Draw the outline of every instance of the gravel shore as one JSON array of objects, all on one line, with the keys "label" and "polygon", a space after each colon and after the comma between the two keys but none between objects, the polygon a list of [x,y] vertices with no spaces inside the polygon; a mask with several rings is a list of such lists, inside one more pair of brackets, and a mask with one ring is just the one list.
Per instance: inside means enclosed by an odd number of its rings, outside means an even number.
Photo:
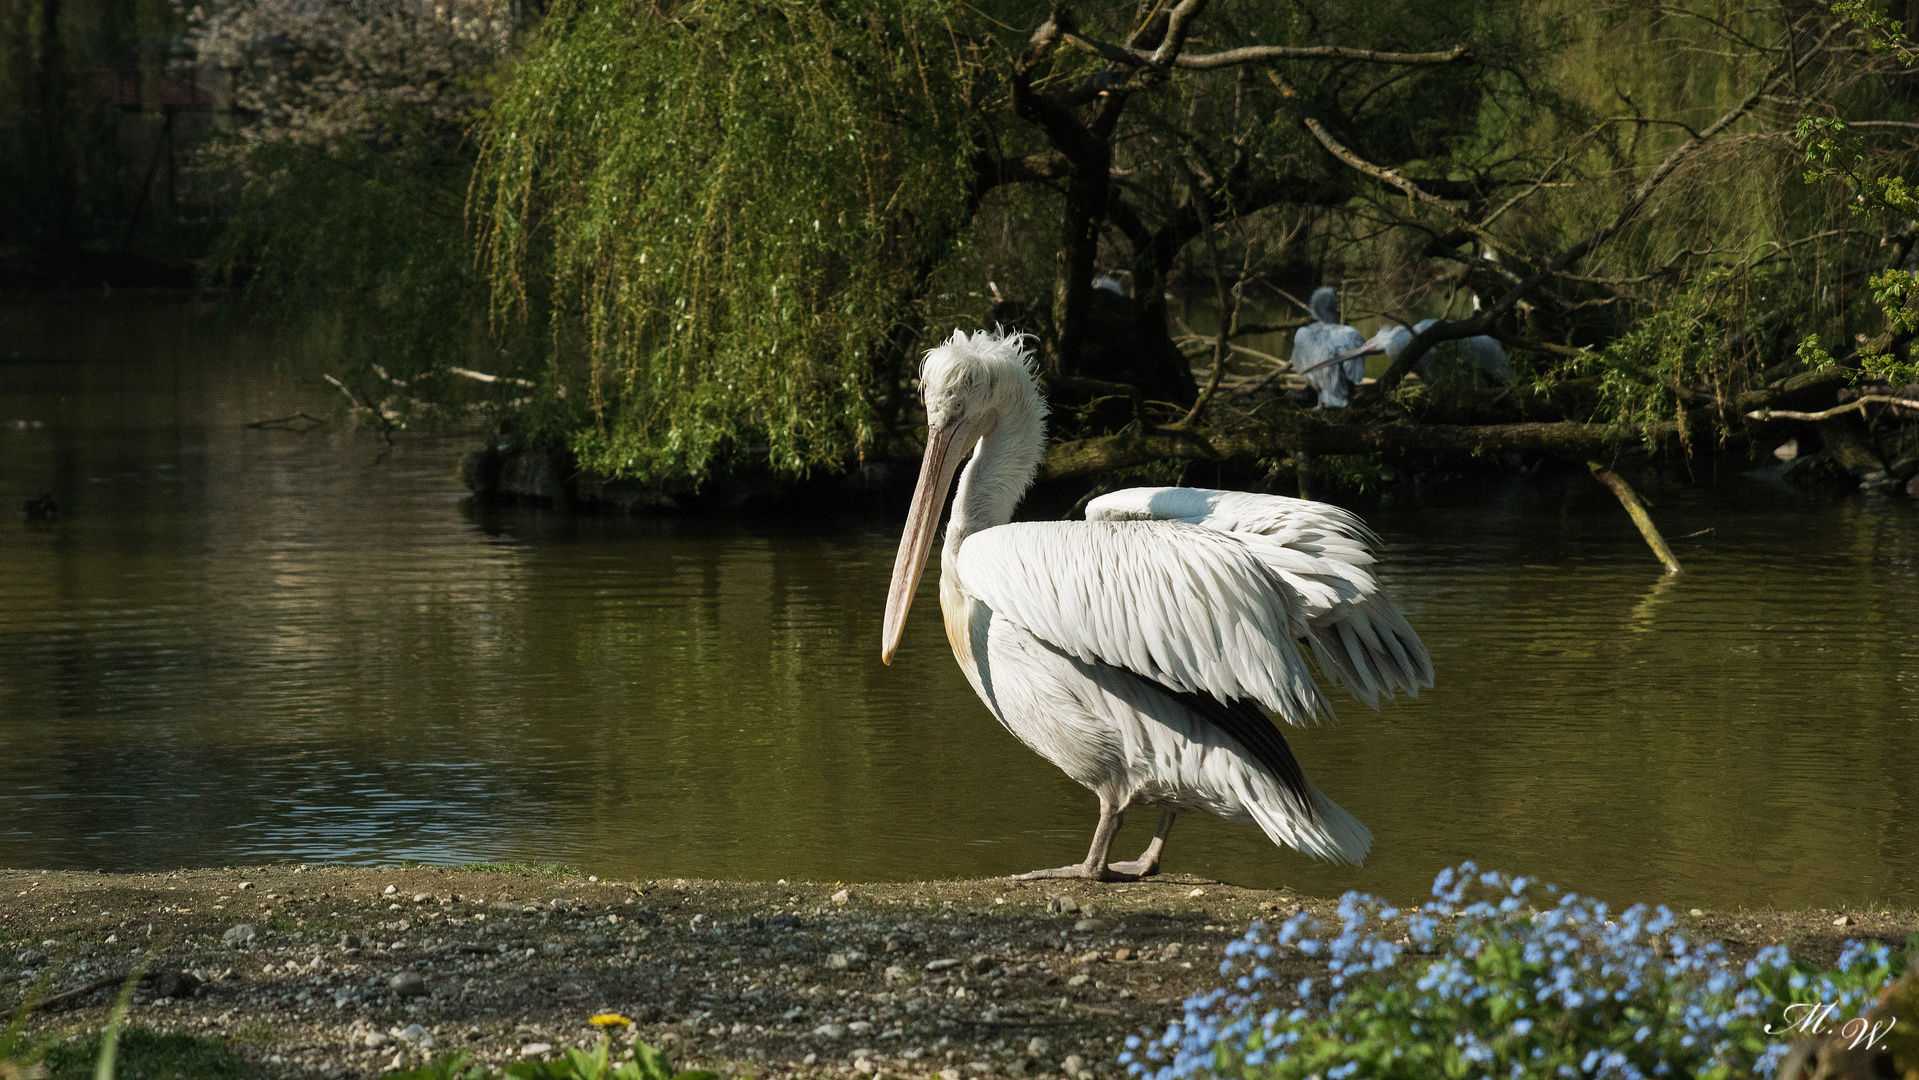
[{"label": "gravel shore", "polygon": [[[1114,1078],[1123,1037],[1176,1018],[1182,998],[1217,984],[1223,946],[1255,919],[1331,913],[1334,902],[1177,876],[1120,885],[995,880],[866,885],[689,881],[615,882],[580,877],[430,868],[267,867],[132,875],[0,870],[0,1004],[10,1016],[29,995],[71,994],[36,1011],[29,1027],[38,1036],[97,1031],[120,979],[138,966],[152,973],[136,997],[132,1023],[225,1039],[270,1076],[373,1077],[458,1047],[493,1065],[598,1042],[591,1015],[615,1011],[638,1021],[628,1034],[665,1049],[678,1066],[747,1075]],[[1900,942],[1919,925],[1913,911],[1700,913],[1686,921],[1742,953],[1782,940],[1798,955],[1829,957],[1848,936]]]}]

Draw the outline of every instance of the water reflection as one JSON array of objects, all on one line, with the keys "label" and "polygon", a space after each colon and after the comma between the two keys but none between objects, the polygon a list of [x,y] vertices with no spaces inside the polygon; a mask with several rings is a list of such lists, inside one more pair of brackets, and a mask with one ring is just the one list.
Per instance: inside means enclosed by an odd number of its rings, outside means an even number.
[{"label": "water reflection", "polygon": [[[451,463],[469,439],[408,437],[383,458],[377,438],[331,425],[305,434],[245,428],[248,421],[329,407],[300,346],[187,310],[0,308],[0,502],[52,491],[66,511],[56,523],[0,521],[0,865],[127,869],[290,860],[569,861],[615,875],[852,880],[986,875],[1060,864],[1082,854],[1094,814],[1090,796],[999,730],[959,677],[934,618],[915,618],[892,669],[878,664],[878,620],[896,522],[575,521],[537,512],[480,512],[464,501]],[[1714,529],[1676,546],[1688,573],[1667,579],[1603,488],[1571,483],[1445,488],[1364,511],[1386,541],[1388,580],[1435,654],[1439,687],[1376,714],[1347,701],[1341,727],[1302,732],[1292,741],[1321,786],[1375,830],[1376,854],[1365,870],[1332,869],[1271,847],[1253,827],[1183,818],[1167,866],[1253,884],[1416,897],[1437,867],[1466,857],[1613,896],[1705,905],[1806,905],[1918,897],[1919,548],[1911,502],[1813,499],[1735,484],[1707,494],[1663,493],[1656,514],[1669,536]],[[1143,844],[1153,822],[1141,814],[1115,849]]]}]

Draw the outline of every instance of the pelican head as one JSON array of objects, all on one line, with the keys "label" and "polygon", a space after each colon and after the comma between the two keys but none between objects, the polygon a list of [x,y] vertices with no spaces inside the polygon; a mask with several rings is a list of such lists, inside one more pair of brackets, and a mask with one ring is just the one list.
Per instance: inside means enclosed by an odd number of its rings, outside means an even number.
[{"label": "pelican head", "polygon": [[1308,307],[1317,322],[1329,324],[1340,324],[1338,294],[1331,286],[1319,286],[1309,298]]},{"label": "pelican head", "polygon": [[1039,394],[1036,371],[1024,335],[1016,332],[959,332],[926,354],[921,373],[921,390],[929,426],[926,448],[891,580],[883,627],[882,660],[889,664],[899,644],[905,620],[923,572],[946,498],[962,463],[984,441],[998,453],[978,450],[981,476],[968,475],[968,488],[978,488],[978,516],[1001,520],[967,520],[970,530],[1003,524],[1032,479],[1043,447],[1045,406]]}]

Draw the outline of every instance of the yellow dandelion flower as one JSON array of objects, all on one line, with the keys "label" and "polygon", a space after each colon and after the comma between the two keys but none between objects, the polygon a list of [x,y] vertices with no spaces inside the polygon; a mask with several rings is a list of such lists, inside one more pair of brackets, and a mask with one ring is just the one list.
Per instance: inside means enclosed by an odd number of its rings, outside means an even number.
[{"label": "yellow dandelion flower", "polygon": [[589,1022],[593,1025],[601,1027],[628,1026],[634,1024],[632,1020],[619,1014],[609,1013],[594,1015]]}]

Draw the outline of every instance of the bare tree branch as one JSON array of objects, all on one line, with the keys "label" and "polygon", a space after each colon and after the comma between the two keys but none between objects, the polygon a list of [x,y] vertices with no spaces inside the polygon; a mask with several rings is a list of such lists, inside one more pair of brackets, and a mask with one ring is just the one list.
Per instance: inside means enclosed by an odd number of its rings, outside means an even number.
[{"label": "bare tree branch", "polygon": [[1682,573],[1682,568],[1653,522],[1643,503],[1625,479],[1610,471],[1596,461],[1587,463],[1593,476],[1612,491],[1622,504],[1648,544],[1669,575]]},{"label": "bare tree branch", "polygon": [[1518,192],[1479,223],[1482,228],[1489,227],[1508,211],[1525,199],[1546,187],[1553,175],[1567,159],[1567,155],[1562,155],[1542,171],[1534,183]]},{"label": "bare tree branch", "polygon": [[1333,156],[1356,171],[1399,189],[1418,201],[1436,209],[1456,222],[1462,230],[1501,255],[1518,258],[1506,245],[1481,225],[1471,220],[1447,201],[1427,192],[1416,183],[1393,170],[1372,164],[1336,140],[1320,121],[1309,116],[1302,119],[1304,126]]},{"label": "bare tree branch", "polygon": [[1806,421],[1824,420],[1855,411],[1863,411],[1865,405],[1872,403],[1881,403],[1909,409],[1919,410],[1919,401],[1883,395],[1865,395],[1848,403],[1818,412],[1762,409],[1751,411],[1745,414],[1748,419],[1790,419]]},{"label": "bare tree branch", "polygon": [[[1148,66],[1164,71],[1169,65],[1179,63],[1183,58],[1182,54],[1193,20],[1204,10],[1207,0],[1180,0],[1170,14],[1167,29],[1164,37],[1156,50],[1147,56]],[[1128,52],[1144,52],[1129,47]]]},{"label": "bare tree branch", "polygon": [[[1465,44],[1437,52],[1405,53],[1325,45],[1321,46],[1251,46],[1198,55],[1178,54],[1171,61],[1173,66],[1190,70],[1214,70],[1227,67],[1280,60],[1343,60],[1400,65],[1433,66],[1474,59],[1471,50]],[[1060,40],[1112,62],[1141,68],[1165,65],[1156,53],[1093,40],[1073,32],[1061,35]]]}]

